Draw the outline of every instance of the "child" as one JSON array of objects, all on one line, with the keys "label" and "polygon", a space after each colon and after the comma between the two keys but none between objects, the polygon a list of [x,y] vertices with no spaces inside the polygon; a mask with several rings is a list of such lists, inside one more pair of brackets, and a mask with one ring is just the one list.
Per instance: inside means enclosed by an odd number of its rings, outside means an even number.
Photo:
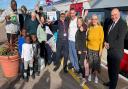
[{"label": "child", "polygon": [[30,69],[29,73],[30,71],[30,76],[32,76],[32,78],[33,78],[32,74],[33,76],[33,50],[30,37],[28,34],[25,39],[25,42],[22,47],[22,52],[21,57],[24,63],[24,77],[27,82],[28,80],[28,73],[27,75],[28,65]]},{"label": "child", "polygon": [[81,75],[79,76],[83,78],[84,76],[85,78],[84,71],[84,62],[86,54],[86,33],[87,27],[82,18],[83,17],[79,17],[77,21],[78,31],[77,29],[76,36],[76,48],[78,56],[79,63],[80,69],[80,74],[83,74]]},{"label": "child", "polygon": [[[21,56],[22,50],[22,46],[25,42],[25,38],[27,33],[26,34],[26,29],[23,28],[21,31],[21,34],[18,39],[18,51],[20,58]],[[24,67],[23,69],[24,66],[22,60],[20,60],[20,69],[21,77],[23,77],[23,73]]]},{"label": "child", "polygon": [[32,41],[33,44],[32,44],[34,55],[34,73],[38,74],[36,75],[39,76],[40,72],[41,63],[40,56],[40,45],[38,41],[37,40],[37,36],[35,35],[31,35]]}]

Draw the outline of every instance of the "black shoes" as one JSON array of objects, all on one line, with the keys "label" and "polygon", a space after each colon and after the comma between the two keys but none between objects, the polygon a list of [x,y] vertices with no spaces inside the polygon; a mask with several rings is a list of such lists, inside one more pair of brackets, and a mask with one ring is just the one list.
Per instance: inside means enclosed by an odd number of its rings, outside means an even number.
[{"label": "black shoes", "polygon": [[57,71],[59,68],[59,66],[55,66],[55,69],[54,67],[53,71]]},{"label": "black shoes", "polygon": [[103,85],[109,87],[110,86],[110,82],[107,82],[103,83]]},{"label": "black shoes", "polygon": [[66,73],[68,72],[67,67],[68,66],[64,66],[63,70],[65,74]]}]

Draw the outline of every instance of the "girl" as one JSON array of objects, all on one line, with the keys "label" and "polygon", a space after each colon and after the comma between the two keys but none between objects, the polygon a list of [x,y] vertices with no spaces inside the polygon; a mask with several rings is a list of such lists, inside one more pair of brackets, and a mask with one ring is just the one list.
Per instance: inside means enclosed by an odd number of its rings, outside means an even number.
[{"label": "girl", "polygon": [[28,65],[30,69],[29,73],[30,71],[30,77],[31,75],[33,79],[33,50],[30,37],[29,34],[27,37],[26,35],[25,42],[22,47],[22,52],[21,57],[24,63],[24,77],[27,82],[28,80],[28,73],[27,75]]},{"label": "girl", "polygon": [[98,78],[97,76],[99,71],[100,73],[100,57],[102,53],[102,49],[104,38],[104,34],[103,29],[99,22],[98,17],[97,15],[92,15],[91,20],[91,22],[88,29],[87,36],[87,44],[88,54],[89,68],[89,74],[88,81],[91,81],[91,74],[94,73],[95,75],[95,83],[98,83]]}]

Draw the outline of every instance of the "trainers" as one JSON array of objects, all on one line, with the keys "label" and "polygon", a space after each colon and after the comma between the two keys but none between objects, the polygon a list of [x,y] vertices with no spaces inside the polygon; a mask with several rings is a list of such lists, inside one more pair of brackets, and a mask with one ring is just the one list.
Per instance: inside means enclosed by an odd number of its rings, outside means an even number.
[{"label": "trainers", "polygon": [[98,77],[96,75],[95,80],[96,85],[98,82]]},{"label": "trainers", "polygon": [[89,75],[88,80],[90,83],[91,79],[91,75]]}]

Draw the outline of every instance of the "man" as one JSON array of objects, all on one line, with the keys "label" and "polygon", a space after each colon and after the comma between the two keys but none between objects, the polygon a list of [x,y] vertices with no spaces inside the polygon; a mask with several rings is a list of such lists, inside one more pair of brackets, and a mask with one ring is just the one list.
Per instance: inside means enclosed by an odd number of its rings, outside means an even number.
[{"label": "man", "polygon": [[36,13],[35,12],[31,12],[31,14],[30,18],[26,19],[25,22],[25,28],[27,29],[27,33],[30,35],[36,35],[37,33],[37,28],[39,24],[39,22],[36,17]]},{"label": "man", "polygon": [[20,29],[21,31],[24,27],[24,24],[27,19],[28,19],[27,9],[24,5],[22,6],[21,7],[21,12],[23,13],[19,14]]},{"label": "man", "polygon": [[66,14],[62,13],[60,15],[60,20],[58,22],[58,34],[57,43],[56,58],[56,62],[55,60],[56,67],[54,69],[55,72],[59,67],[61,63],[60,60],[63,55],[64,59],[64,70],[65,74],[67,71],[67,67],[68,53],[68,23],[65,19],[65,15]]},{"label": "man", "polygon": [[127,24],[121,19],[120,15],[120,11],[116,8],[114,8],[111,12],[111,17],[112,23],[109,28],[106,41],[105,44],[105,46],[108,51],[107,59],[108,65],[108,69],[109,81],[108,83],[104,83],[104,85],[109,86],[109,89],[116,89],[118,79],[119,69],[120,63],[123,56],[124,42],[125,36],[127,32]]},{"label": "man", "polygon": [[17,11],[17,4],[15,0],[11,0],[11,7],[10,7],[4,11],[0,17],[0,22],[6,21],[5,30],[6,28],[7,37],[9,44],[12,45],[12,44],[15,40],[17,37],[17,35],[19,31],[19,17]]},{"label": "man", "polygon": [[71,9],[70,12],[71,19],[69,25],[69,33],[67,34],[69,34],[68,38],[69,42],[69,54],[70,60],[72,64],[72,68],[73,66],[75,70],[77,72],[79,72],[78,59],[76,50],[75,45],[75,36],[78,29],[77,26],[77,18],[75,9]]}]

